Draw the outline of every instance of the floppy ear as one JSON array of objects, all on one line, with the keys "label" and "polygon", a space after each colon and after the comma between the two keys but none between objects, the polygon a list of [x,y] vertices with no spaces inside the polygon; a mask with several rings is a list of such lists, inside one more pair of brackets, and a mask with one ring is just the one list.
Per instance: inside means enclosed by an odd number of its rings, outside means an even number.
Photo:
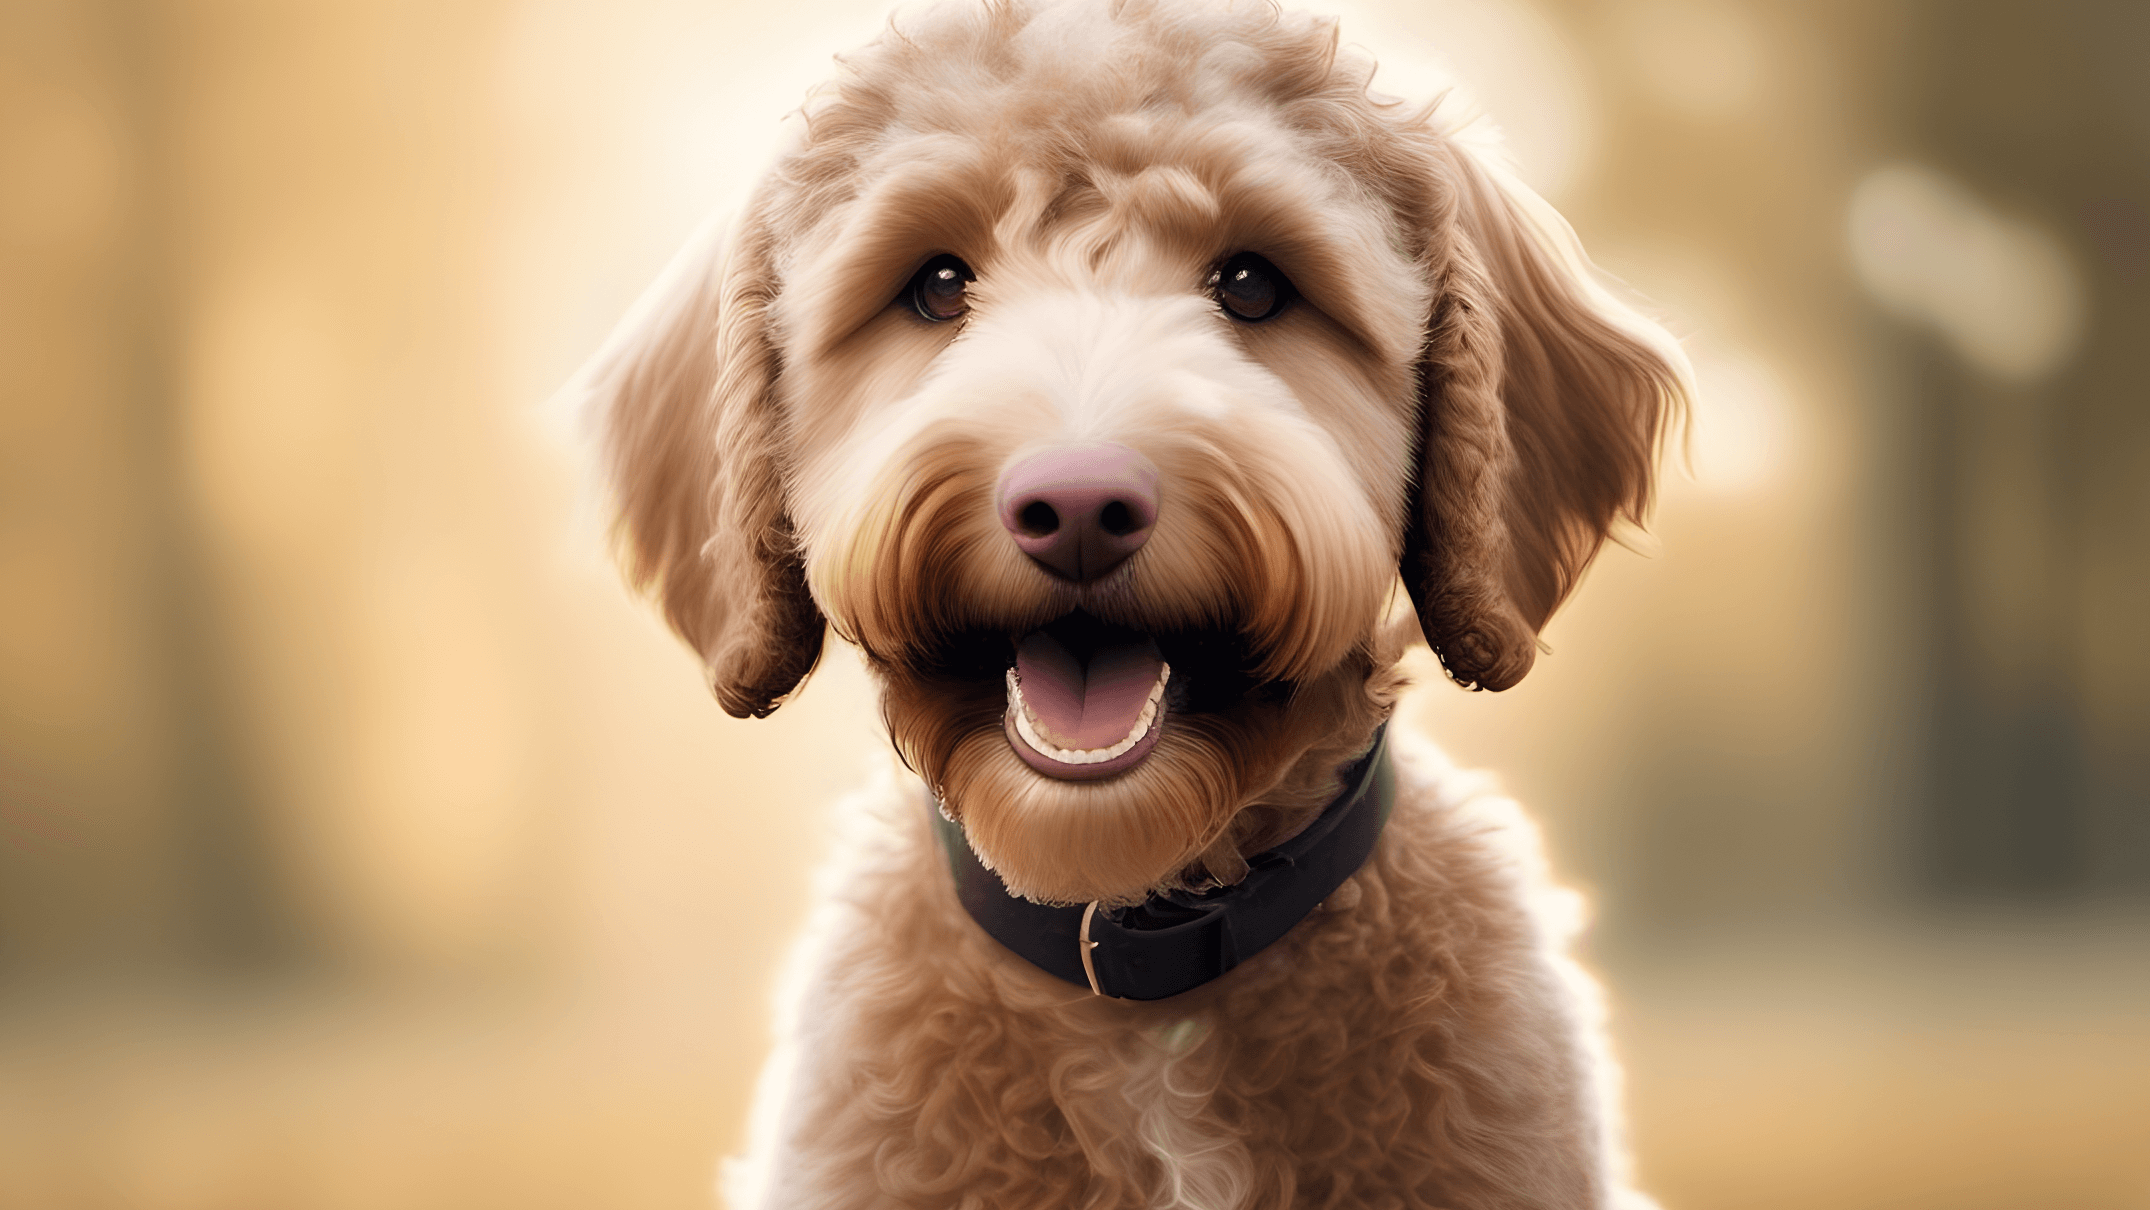
[{"label": "floppy ear", "polygon": [[772,393],[778,359],[765,320],[776,286],[770,237],[762,224],[749,219],[727,251],[713,226],[695,238],[644,297],[587,372],[588,399],[597,419],[615,506],[622,563],[632,584],[657,596],[673,629],[701,654],[719,704],[734,717],[765,717],[813,669],[821,650],[826,623],[809,594],[784,496],[782,430]]},{"label": "floppy ear", "polygon": [[1686,358],[1667,334],[1622,307],[1597,286],[1568,225],[1519,183],[1504,182],[1465,148],[1446,142],[1437,161],[1444,171],[1430,256],[1435,298],[1421,380],[1423,431],[1418,483],[1404,544],[1402,573],[1428,640],[1456,681],[1492,691],[1511,687],[1533,666],[1539,631],[1590,562],[1618,518],[1640,523],[1648,506],[1660,433],[1688,395]]}]

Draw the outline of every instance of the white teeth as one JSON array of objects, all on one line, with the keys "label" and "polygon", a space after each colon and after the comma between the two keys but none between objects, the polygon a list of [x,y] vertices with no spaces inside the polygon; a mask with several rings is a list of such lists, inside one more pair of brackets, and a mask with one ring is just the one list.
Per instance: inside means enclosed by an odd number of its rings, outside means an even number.
[{"label": "white teeth", "polygon": [[1132,749],[1151,728],[1161,707],[1161,700],[1170,675],[1170,666],[1161,663],[1158,678],[1151,688],[1144,706],[1127,734],[1114,744],[1103,748],[1075,750],[1062,748],[1044,739],[1040,725],[1022,695],[1017,670],[1011,667],[1006,674],[1008,699],[1012,707],[1015,729],[1024,742],[1041,755],[1061,763],[1081,765],[1101,763],[1119,756]]}]

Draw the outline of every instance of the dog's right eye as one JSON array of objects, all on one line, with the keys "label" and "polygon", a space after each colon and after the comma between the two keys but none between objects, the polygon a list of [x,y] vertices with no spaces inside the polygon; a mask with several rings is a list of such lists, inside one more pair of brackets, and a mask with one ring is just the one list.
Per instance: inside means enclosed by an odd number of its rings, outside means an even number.
[{"label": "dog's right eye", "polygon": [[1251,323],[1270,319],[1284,310],[1296,293],[1289,280],[1265,258],[1250,252],[1242,252],[1227,259],[1214,270],[1208,281],[1208,286],[1226,312],[1238,320]]},{"label": "dog's right eye", "polygon": [[963,261],[953,255],[943,254],[931,259],[922,267],[907,286],[906,295],[917,314],[931,322],[947,322],[961,317],[968,310],[967,286],[976,276]]}]

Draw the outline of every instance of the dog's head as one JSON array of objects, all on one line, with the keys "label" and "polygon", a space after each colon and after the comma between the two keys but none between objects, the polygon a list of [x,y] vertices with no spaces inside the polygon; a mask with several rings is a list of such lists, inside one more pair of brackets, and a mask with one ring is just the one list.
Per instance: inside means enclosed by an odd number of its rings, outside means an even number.
[{"label": "dog's head", "polygon": [[705,660],[719,701],[734,716],[767,715],[813,669],[828,624],[861,647],[882,680],[891,735],[1012,889],[1045,901],[1124,900],[1175,882],[1198,860],[1224,877],[1297,766],[1319,783],[1379,719],[1377,632],[1399,569],[1427,638],[1458,682],[1502,690],[1529,671],[1541,628],[1616,522],[1647,506],[1656,440],[1684,379],[1677,347],[1598,291],[1559,217],[1417,110],[1368,98],[1369,64],[1338,54],[1332,24],[1266,8],[1075,1],[936,10],[850,57],[730,239],[690,250],[594,367],[629,570]]}]

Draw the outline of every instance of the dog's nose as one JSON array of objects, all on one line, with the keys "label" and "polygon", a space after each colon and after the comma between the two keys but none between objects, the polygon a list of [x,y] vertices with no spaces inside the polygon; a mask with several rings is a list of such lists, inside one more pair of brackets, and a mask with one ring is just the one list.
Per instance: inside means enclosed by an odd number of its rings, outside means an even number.
[{"label": "dog's nose", "polygon": [[1156,467],[1138,452],[1118,443],[1094,443],[1053,448],[1017,462],[1002,476],[998,491],[1000,518],[1020,548],[1039,564],[1068,579],[1083,583],[1101,578],[1145,543],[1157,519],[1159,503]]}]

